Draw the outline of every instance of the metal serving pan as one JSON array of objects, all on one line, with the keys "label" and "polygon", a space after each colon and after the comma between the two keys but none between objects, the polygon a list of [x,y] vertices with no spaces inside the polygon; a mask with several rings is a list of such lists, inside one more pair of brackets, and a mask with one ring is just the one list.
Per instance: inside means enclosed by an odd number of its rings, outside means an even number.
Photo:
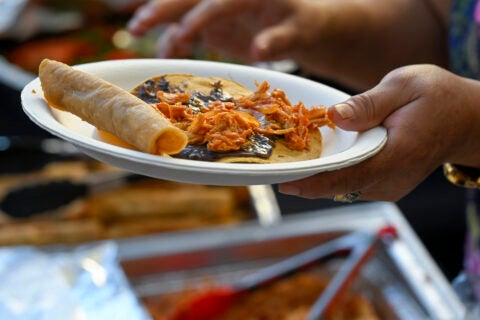
[{"label": "metal serving pan", "polygon": [[351,205],[342,207],[298,214],[285,217],[280,221],[267,227],[254,223],[247,223],[235,228],[215,228],[190,232],[182,232],[132,239],[128,241],[118,241],[120,262],[135,291],[140,298],[156,296],[175,291],[196,281],[202,281],[207,277],[216,281],[232,281],[252,271],[341,235],[354,231],[374,232],[386,226],[392,226],[398,231],[398,236],[386,245],[382,246],[364,268],[356,283],[357,287],[371,297],[377,311],[382,319],[463,319],[466,310],[449,284],[395,205],[381,202]]}]

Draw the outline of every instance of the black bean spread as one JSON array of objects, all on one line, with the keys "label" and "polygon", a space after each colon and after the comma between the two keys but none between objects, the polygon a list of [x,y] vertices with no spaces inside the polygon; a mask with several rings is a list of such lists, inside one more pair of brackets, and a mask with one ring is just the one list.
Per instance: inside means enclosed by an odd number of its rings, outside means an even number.
[{"label": "black bean spread", "polygon": [[[264,159],[268,159],[271,155],[275,144],[272,139],[262,134],[256,133],[248,138],[248,143],[237,150],[233,150],[222,152],[212,151],[207,148],[206,144],[189,144],[179,153],[171,156],[178,158],[193,160],[214,161],[228,157],[255,157]],[[163,76],[155,80],[148,80],[138,87],[135,93],[142,100],[150,104],[155,104],[161,102],[158,98],[157,92],[162,91],[166,93],[183,93],[188,86],[187,82],[177,85],[171,85],[167,79]],[[202,108],[206,108],[211,101],[233,102],[234,98],[223,90],[221,81],[212,83],[212,90],[207,94],[196,92],[191,93],[187,106],[195,113],[201,112]],[[265,125],[265,118],[264,114],[250,110],[249,113],[253,116],[263,125]]]}]

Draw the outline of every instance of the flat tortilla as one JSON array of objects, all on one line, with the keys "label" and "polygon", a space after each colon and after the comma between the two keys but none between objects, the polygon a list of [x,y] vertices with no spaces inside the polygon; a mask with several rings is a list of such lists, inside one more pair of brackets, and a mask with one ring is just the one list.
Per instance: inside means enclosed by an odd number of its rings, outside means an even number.
[{"label": "flat tortilla", "polygon": [[276,163],[300,161],[315,159],[321,156],[322,148],[322,136],[319,130],[315,129],[310,131],[310,143],[311,145],[310,150],[305,150],[299,151],[288,148],[282,141],[282,139],[276,140],[272,155],[268,159],[264,159],[256,157],[228,157],[220,159],[218,162],[233,163]]},{"label": "flat tortilla", "polygon": [[94,75],[78,70],[60,62],[44,59],[39,67],[39,75],[45,99],[51,106],[71,112],[99,129],[109,132],[144,152],[161,155],[178,153],[187,145],[188,139],[185,133],[176,127],[158,110],[130,93]]},{"label": "flat tortilla", "polygon": [[[164,74],[147,79],[135,87],[131,92],[142,99],[148,100],[143,91],[144,84],[148,81],[153,81],[157,87],[162,87],[162,90],[167,89],[172,92],[179,91],[191,94],[197,92],[207,95],[215,88],[214,84],[221,81],[221,86],[224,96],[238,97],[244,95],[249,95],[253,92],[241,84],[230,79],[217,77],[203,77],[190,74]],[[289,148],[284,144],[282,138],[276,139],[274,148],[270,157],[266,159],[254,156],[226,156],[214,161],[218,162],[233,163],[275,163],[301,161],[319,158],[322,151],[322,136],[320,130],[316,128],[309,131],[310,139],[310,150],[295,151]],[[158,83],[168,84],[168,88],[164,88]]]},{"label": "flat tortilla", "polygon": [[138,97],[142,88],[143,84],[147,81],[151,80],[157,83],[161,81],[166,81],[169,83],[169,87],[171,91],[179,90],[191,94],[195,92],[199,92],[203,94],[208,95],[213,88],[213,84],[221,81],[223,92],[234,97],[251,94],[251,91],[241,84],[230,79],[217,77],[202,77],[190,74],[164,74],[166,75],[161,75],[147,79],[130,91],[131,93]]}]

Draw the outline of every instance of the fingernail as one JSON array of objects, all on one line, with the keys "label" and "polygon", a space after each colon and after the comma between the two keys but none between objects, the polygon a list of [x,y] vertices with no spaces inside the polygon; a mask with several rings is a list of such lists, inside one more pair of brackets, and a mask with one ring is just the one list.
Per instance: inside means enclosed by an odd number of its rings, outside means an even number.
[{"label": "fingernail", "polygon": [[155,13],[153,13],[151,8],[147,6],[143,7],[141,7],[135,14],[134,16],[136,20],[143,20],[152,16]]},{"label": "fingernail", "polygon": [[300,188],[295,185],[291,184],[283,184],[279,185],[279,192],[284,194],[296,196],[300,194],[301,191]]},{"label": "fingernail", "polygon": [[353,107],[347,104],[338,104],[334,106],[334,107],[336,111],[341,117],[344,120],[350,119],[354,118],[354,112]]},{"label": "fingernail", "polygon": [[259,40],[255,41],[253,46],[252,47],[252,53],[255,58],[261,60],[266,58],[269,54],[269,45],[267,41],[262,40]]},{"label": "fingernail", "polygon": [[133,20],[128,21],[126,25],[126,28],[129,30],[135,27],[136,27],[137,23],[137,20],[133,18],[131,19]]}]

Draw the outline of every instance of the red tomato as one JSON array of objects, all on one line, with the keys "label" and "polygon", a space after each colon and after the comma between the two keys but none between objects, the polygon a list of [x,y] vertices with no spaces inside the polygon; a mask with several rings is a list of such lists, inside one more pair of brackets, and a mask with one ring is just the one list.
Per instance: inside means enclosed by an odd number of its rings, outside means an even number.
[{"label": "red tomato", "polygon": [[66,38],[49,38],[51,39],[37,40],[22,44],[10,51],[7,57],[9,61],[19,66],[28,71],[37,72],[38,66],[42,59],[47,58],[63,62],[67,64],[72,64],[77,60],[86,57],[91,57],[95,55],[95,49],[92,45],[85,41],[80,39]]},{"label": "red tomato", "polygon": [[138,58],[140,57],[140,55],[130,50],[123,50],[117,49],[119,50],[113,50],[107,53],[105,57],[106,60],[127,59]]}]

